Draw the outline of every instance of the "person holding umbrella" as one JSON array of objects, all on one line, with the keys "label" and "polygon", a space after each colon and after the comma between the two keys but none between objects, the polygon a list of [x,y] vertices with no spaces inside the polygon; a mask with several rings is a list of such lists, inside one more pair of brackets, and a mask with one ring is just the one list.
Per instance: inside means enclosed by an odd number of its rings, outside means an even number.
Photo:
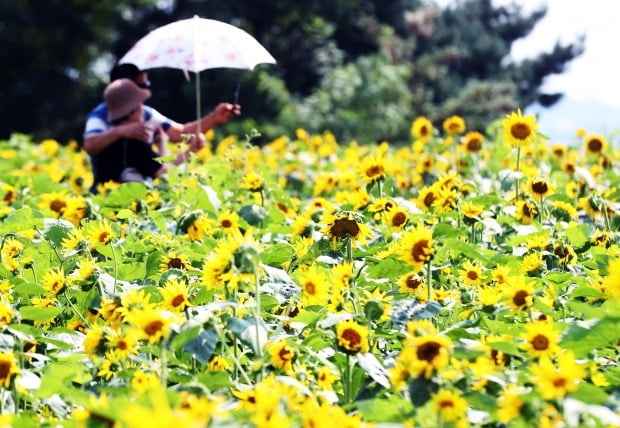
[{"label": "person holding umbrella", "polygon": [[[143,121],[131,121],[120,124],[114,124],[108,118],[108,108],[106,103],[101,103],[88,114],[83,135],[83,148],[91,156],[95,156],[111,144],[120,139],[128,139],[153,142],[152,138],[169,140],[175,142],[181,142],[184,134],[193,134],[198,141],[190,141],[189,143],[199,150],[198,146],[204,146],[205,142],[203,132],[229,121],[240,114],[241,108],[239,104],[220,103],[208,114],[197,120],[182,124],[168,118],[150,106],[143,106]],[[148,89],[150,85],[147,73],[131,63],[123,63],[114,66],[110,74],[110,82],[126,77],[134,82],[139,88]],[[163,130],[165,132],[153,132],[154,128],[157,131]]]}]

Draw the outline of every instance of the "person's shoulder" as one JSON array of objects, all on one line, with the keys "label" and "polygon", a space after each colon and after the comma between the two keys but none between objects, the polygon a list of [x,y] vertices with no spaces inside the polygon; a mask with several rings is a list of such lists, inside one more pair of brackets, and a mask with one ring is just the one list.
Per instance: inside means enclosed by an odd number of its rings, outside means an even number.
[{"label": "person's shoulder", "polygon": [[108,111],[107,105],[104,103],[100,103],[95,107],[91,110],[87,117],[90,118],[98,118],[107,121],[107,117]]}]

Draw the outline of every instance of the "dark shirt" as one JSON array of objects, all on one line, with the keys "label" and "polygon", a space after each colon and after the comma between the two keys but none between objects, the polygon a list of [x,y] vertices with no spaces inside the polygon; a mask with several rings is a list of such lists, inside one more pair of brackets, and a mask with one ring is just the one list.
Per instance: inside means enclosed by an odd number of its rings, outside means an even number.
[{"label": "dark shirt", "polygon": [[153,150],[150,144],[138,140],[124,139],[116,141],[108,146],[98,154],[91,156],[91,162],[93,170],[94,182],[91,191],[95,192],[98,185],[109,181],[120,182],[121,173],[124,169],[129,167],[134,168],[140,172],[144,177],[153,177],[162,164],[154,159],[159,156]]}]

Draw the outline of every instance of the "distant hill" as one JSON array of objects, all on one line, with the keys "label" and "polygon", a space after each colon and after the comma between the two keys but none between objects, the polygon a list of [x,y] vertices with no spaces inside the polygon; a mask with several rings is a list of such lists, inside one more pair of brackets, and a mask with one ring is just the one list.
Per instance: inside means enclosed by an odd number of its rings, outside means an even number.
[{"label": "distant hill", "polygon": [[620,107],[608,105],[592,99],[576,99],[568,97],[564,97],[549,109],[538,105],[533,106],[526,109],[527,113],[536,115],[540,124],[539,131],[550,138],[550,142],[562,142],[568,144],[576,144],[580,141],[576,136],[576,130],[582,128],[591,133],[598,133],[603,135],[611,141],[618,140],[620,128]]}]

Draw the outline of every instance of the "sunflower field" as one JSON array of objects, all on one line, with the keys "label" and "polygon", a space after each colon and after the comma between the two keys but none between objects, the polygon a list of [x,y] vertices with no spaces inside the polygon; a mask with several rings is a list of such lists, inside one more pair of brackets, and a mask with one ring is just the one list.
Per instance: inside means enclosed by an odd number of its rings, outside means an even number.
[{"label": "sunflower field", "polygon": [[551,143],[533,117],[517,111],[490,124],[484,134],[467,129],[465,119],[453,115],[438,125],[421,116],[412,121],[410,145],[336,140],[330,132],[313,135],[301,129],[259,147],[252,144],[252,134],[243,138],[206,133],[210,145],[154,182],[105,184],[92,195],[89,159],[76,142],[36,141],[20,133],[0,142],[0,426],[131,427],[620,427],[620,187],[620,153],[613,146],[612,138],[578,129],[573,143]]}]

